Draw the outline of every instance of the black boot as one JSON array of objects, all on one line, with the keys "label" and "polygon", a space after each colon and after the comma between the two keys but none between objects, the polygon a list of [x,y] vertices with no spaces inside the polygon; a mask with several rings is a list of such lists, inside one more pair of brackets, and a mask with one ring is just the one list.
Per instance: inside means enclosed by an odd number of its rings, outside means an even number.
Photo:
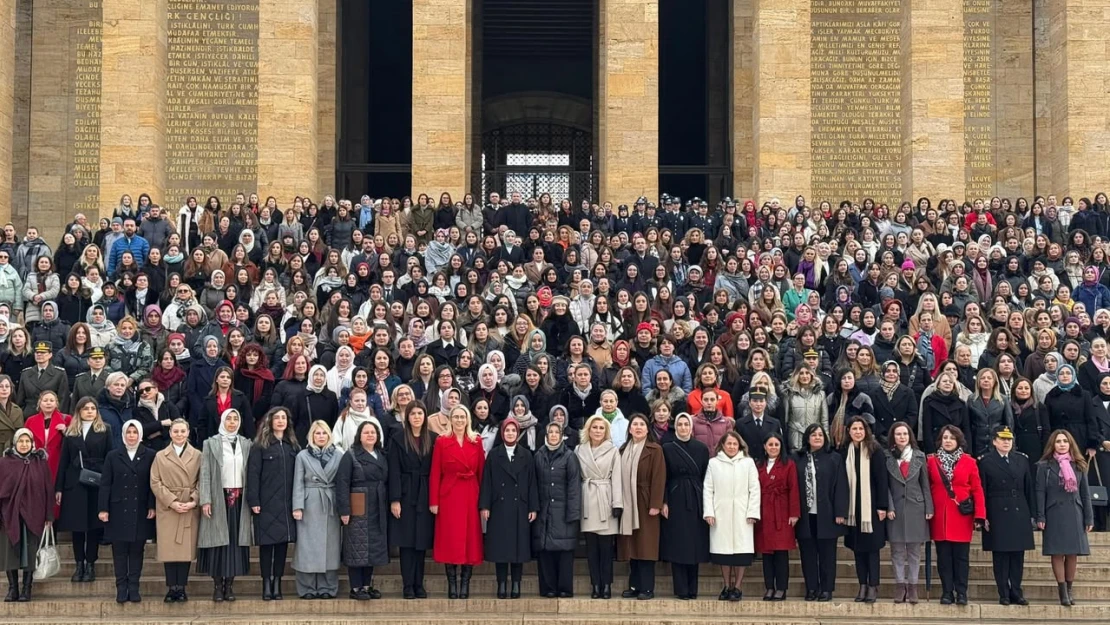
[{"label": "black boot", "polygon": [[601,597],[601,585],[591,585],[591,599],[597,599]]},{"label": "black boot", "polygon": [[502,580],[497,580],[497,588],[496,595],[498,599],[506,599],[508,591],[507,588],[507,582]]},{"label": "black boot", "polygon": [[23,579],[23,585],[17,600],[20,602],[28,602],[32,600],[33,573],[29,570],[24,570]]},{"label": "black boot", "polygon": [[233,586],[234,578],[225,578],[224,590],[223,595],[225,601],[235,601],[236,597],[233,590]]},{"label": "black boot", "polygon": [[271,584],[272,596],[273,600],[278,601],[283,600],[282,585],[282,576],[277,576],[271,579]]},{"label": "black boot", "polygon": [[74,573],[71,577],[71,582],[78,583],[84,581],[84,577],[85,563],[82,561],[77,561],[75,567]]},{"label": "black boot", "polygon": [[1073,605],[1069,595],[1066,583],[1058,583],[1058,590],[1060,605],[1069,607]]},{"label": "black boot", "polygon": [[510,599],[516,599],[520,598],[521,594],[521,582],[518,580],[514,580],[511,582],[510,593]]},{"label": "black boot", "polygon": [[19,585],[18,570],[11,571],[7,571],[7,578],[9,586],[8,592],[4,601],[7,602],[14,602],[18,600],[19,594]]},{"label": "black boot", "polygon": [[215,602],[220,602],[224,601],[224,582],[223,578],[213,578],[213,593],[212,600]]},{"label": "black boot", "polygon": [[611,584],[606,583],[602,587],[602,599],[611,599],[612,595]]},{"label": "black boot", "polygon": [[461,568],[461,574],[459,590],[459,599],[468,599],[469,595],[469,587],[473,570],[473,566],[469,565],[463,565]]},{"label": "black boot", "polygon": [[447,564],[445,568],[447,580],[448,599],[458,599],[458,566]]},{"label": "black boot", "polygon": [[262,599],[265,601],[271,601],[273,597],[272,592],[272,578],[264,576],[262,578]]},{"label": "black boot", "polygon": [[1066,584],[1069,600],[1071,603],[1071,605],[1076,605],[1076,600],[1074,599],[1073,588],[1073,581],[1067,581]]},{"label": "black boot", "polygon": [[86,582],[93,582],[96,580],[95,567],[95,562],[85,562],[85,573],[83,581]]}]

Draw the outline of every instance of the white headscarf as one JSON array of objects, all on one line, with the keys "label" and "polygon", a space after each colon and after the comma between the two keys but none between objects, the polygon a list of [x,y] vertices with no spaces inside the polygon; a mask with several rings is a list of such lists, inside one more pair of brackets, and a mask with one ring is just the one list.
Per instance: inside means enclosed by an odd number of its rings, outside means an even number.
[{"label": "white headscarf", "polygon": [[[142,443],[144,434],[144,430],[141,423],[133,418],[124,422],[121,432],[121,439],[125,448],[129,454],[134,454]],[[139,436],[139,441],[133,446],[127,446],[125,435],[129,426],[133,426],[137,429]]]},{"label": "white headscarf", "polygon": [[220,437],[224,440],[229,442],[237,439],[239,428],[238,426],[234,431],[228,430],[226,425],[228,416],[234,412],[239,419],[239,422],[241,427],[242,417],[237,410],[233,408],[229,408],[222,413],[220,419],[220,423],[218,431]]}]

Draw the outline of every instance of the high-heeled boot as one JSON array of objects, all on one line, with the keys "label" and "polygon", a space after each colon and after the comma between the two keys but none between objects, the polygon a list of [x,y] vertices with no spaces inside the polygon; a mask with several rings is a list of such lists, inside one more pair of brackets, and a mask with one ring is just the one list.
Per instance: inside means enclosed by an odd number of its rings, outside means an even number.
[{"label": "high-heeled boot", "polygon": [[19,585],[18,570],[11,571],[7,571],[7,578],[9,586],[8,592],[5,598],[4,602],[14,602],[18,600],[19,594]]},{"label": "high-heeled boot", "polygon": [[264,575],[262,578],[262,599],[265,601],[271,601],[273,597],[272,592],[272,578]]},{"label": "high-heeled boot", "polygon": [[1058,583],[1058,590],[1060,605],[1069,607],[1072,606],[1072,602],[1068,593],[1067,584],[1065,583]]},{"label": "high-heeled boot", "polygon": [[458,581],[457,577],[458,573],[458,566],[449,564],[444,566],[447,580],[448,599],[458,599]]},{"label": "high-heeled boot", "polygon": [[272,578],[271,582],[272,600],[279,601],[283,600],[283,596],[281,588],[282,584],[282,576],[277,576]]},{"label": "high-heeled boot", "polygon": [[1074,597],[1073,590],[1073,581],[1067,581],[1066,586],[1069,599],[1072,605],[1076,605],[1077,603]]},{"label": "high-heeled boot", "polygon": [[461,568],[461,574],[459,590],[458,594],[460,599],[468,599],[469,595],[469,587],[473,570],[473,566],[469,565],[463,565]]}]

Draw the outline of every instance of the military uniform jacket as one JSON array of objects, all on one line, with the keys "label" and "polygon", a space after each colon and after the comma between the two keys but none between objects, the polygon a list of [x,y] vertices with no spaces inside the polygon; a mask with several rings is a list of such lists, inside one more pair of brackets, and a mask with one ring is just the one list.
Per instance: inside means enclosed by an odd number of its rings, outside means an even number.
[{"label": "military uniform jacket", "polygon": [[1035,548],[1032,526],[1035,506],[1033,477],[1028,457],[1013,449],[1008,455],[1008,464],[997,450],[992,450],[979,457],[979,471],[985,499],[986,517],[991,529],[982,531],[982,546],[985,551],[1023,551]]},{"label": "military uniform jacket", "polygon": [[68,377],[64,369],[48,363],[46,368],[40,372],[36,365],[24,369],[20,376],[18,388],[16,392],[16,403],[21,406],[25,414],[32,414],[38,412],[37,403],[41,394],[46,391],[53,391],[57,394],[59,402],[59,408],[63,408],[69,393],[69,386]]},{"label": "military uniform jacket", "polygon": [[99,373],[95,374],[91,371],[86,371],[78,374],[75,378],[71,397],[62,398],[60,400],[69,404],[63,404],[64,410],[68,414],[76,405],[81,398],[86,397],[98,398],[101,390],[105,387],[106,379],[110,373],[109,369],[105,367],[101,369]]}]

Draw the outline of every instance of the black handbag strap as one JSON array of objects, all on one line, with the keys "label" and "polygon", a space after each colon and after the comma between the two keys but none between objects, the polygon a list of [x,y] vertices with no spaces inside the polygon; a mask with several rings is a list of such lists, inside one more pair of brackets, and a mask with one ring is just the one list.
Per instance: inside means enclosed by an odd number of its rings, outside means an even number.
[{"label": "black handbag strap", "polygon": [[944,470],[942,466],[938,468],[942,483],[948,494],[951,499],[955,500],[956,499],[951,483]]}]

